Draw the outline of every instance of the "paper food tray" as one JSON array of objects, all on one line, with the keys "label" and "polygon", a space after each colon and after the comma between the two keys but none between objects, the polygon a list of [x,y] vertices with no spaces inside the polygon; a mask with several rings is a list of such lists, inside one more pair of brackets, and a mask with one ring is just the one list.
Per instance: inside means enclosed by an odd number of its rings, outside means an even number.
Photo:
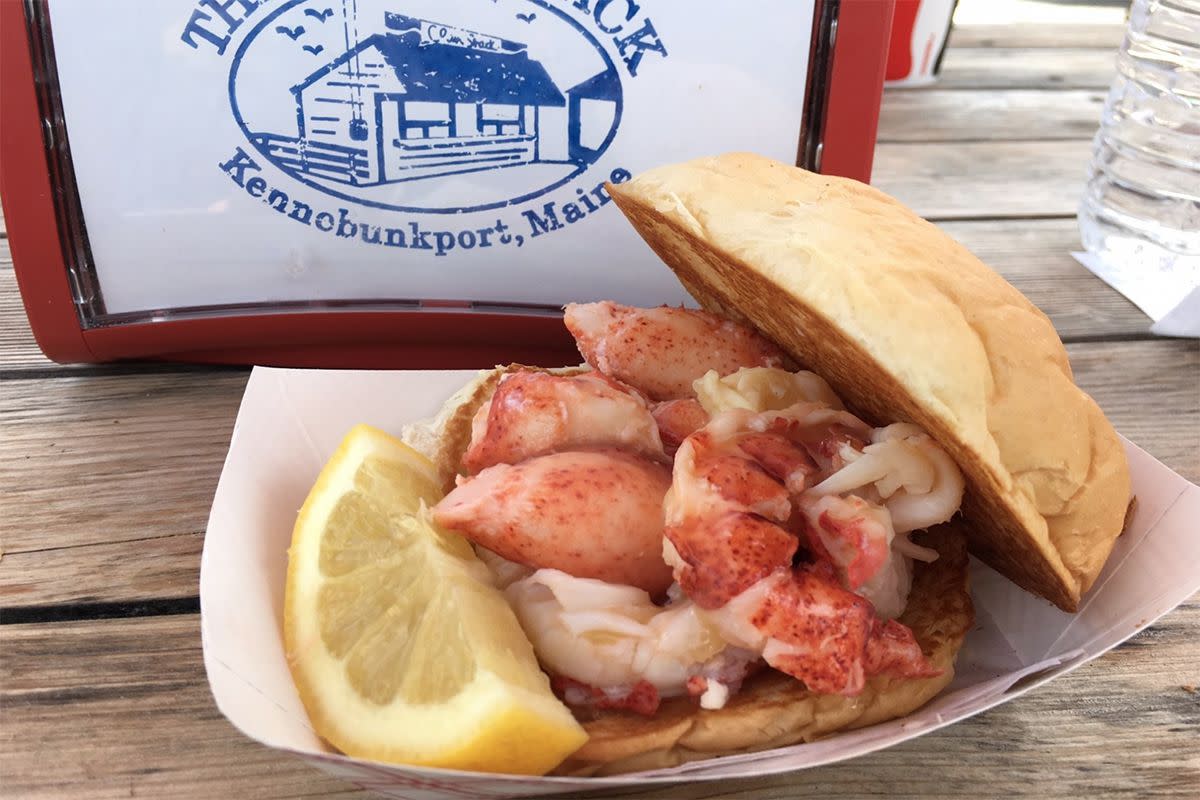
[{"label": "paper food tray", "polygon": [[282,632],[283,596],[289,544],[295,516],[323,464],[352,425],[362,421],[398,434],[404,424],[429,416],[475,373],[468,371],[372,372],[256,368],[250,377],[212,507],[202,556],[201,591],[203,654],[212,692],[221,712],[246,735],[270,747],[291,752],[347,782],[396,798],[501,798],[773,774],[842,761],[914,738],[1008,701],[1100,655],[1135,634],[1200,589],[1200,489],[1126,441],[1137,502],[1132,520],[1078,614],[1070,615],[1025,592],[980,563],[971,562],[971,583],[977,619],[960,653],[954,683],[929,704],[905,718],[787,748],[697,762],[674,768],[606,778],[534,778],[394,766],[348,758],[330,750],[311,728],[286,664]]}]

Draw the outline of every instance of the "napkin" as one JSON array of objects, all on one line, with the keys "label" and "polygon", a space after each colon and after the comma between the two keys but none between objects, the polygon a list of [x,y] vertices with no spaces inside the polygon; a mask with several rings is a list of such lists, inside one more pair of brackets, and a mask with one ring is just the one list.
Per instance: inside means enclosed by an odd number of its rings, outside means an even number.
[{"label": "napkin", "polygon": [[1135,304],[1155,322],[1149,330],[1155,334],[1165,336],[1200,338],[1200,264],[1133,263],[1092,252],[1073,252],[1075,259]]}]

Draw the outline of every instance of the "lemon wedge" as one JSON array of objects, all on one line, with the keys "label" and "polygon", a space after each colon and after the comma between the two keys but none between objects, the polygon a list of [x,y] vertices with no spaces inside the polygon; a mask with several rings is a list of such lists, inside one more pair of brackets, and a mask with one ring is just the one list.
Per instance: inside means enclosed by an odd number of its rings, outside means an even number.
[{"label": "lemon wedge", "polygon": [[317,733],[347,755],[394,763],[523,774],[544,774],[585,742],[588,736],[552,692],[518,620],[465,539],[437,528],[426,508],[442,496],[435,466],[426,458],[382,431],[361,424],[350,431],[320,474],[297,518],[290,549],[284,616],[287,657],[298,691]]}]

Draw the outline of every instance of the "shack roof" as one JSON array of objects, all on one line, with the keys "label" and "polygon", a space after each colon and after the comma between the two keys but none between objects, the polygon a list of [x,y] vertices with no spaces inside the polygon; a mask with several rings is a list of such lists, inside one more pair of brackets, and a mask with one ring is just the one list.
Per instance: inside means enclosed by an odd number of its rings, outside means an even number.
[{"label": "shack roof", "polygon": [[439,102],[473,102],[549,106],[565,106],[565,98],[539,61],[530,58],[527,51],[503,52],[436,43],[421,43],[418,34],[374,34],[312,74],[291,90],[297,94],[367,50],[377,49],[399,82],[406,99]]}]

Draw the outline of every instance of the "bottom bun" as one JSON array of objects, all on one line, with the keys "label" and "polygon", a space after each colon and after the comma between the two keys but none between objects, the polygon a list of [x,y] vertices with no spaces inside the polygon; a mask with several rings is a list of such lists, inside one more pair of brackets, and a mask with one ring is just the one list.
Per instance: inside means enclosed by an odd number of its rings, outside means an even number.
[{"label": "bottom bun", "polygon": [[[560,775],[608,775],[668,767],[700,759],[763,750],[814,740],[838,731],[858,728],[907,715],[937,695],[953,678],[955,657],[973,620],[973,608],[968,588],[964,523],[957,520],[913,537],[916,542],[936,549],[941,556],[931,564],[916,563],[908,606],[899,620],[911,628],[929,661],[944,672],[935,678],[913,679],[871,678],[860,696],[818,695],[807,691],[799,681],[769,668],[749,678],[722,710],[702,710],[690,699],[680,698],[664,702],[653,716],[607,710],[581,719],[590,740],[552,773]],[[447,489],[452,488],[461,458],[471,439],[471,422],[479,408],[489,401],[504,374],[527,369],[569,375],[587,371],[587,366],[548,370],[512,364],[481,372],[449,400],[434,418],[411,425],[404,430],[403,439],[433,460]]]},{"label": "bottom bun", "polygon": [[932,564],[917,563],[908,606],[899,620],[912,629],[926,656],[943,674],[933,678],[901,679],[879,676],[869,679],[862,694],[856,697],[812,694],[797,680],[770,669],[752,676],[722,710],[702,710],[689,698],[677,698],[663,703],[653,717],[610,710],[581,720],[590,740],[551,774],[577,776],[599,776],[670,767],[691,761],[763,750],[812,741],[838,731],[859,728],[906,715],[919,708],[945,688],[953,678],[955,659],[974,617],[967,576],[967,556],[961,522],[954,521],[913,537],[914,541],[937,550],[941,556]]}]

